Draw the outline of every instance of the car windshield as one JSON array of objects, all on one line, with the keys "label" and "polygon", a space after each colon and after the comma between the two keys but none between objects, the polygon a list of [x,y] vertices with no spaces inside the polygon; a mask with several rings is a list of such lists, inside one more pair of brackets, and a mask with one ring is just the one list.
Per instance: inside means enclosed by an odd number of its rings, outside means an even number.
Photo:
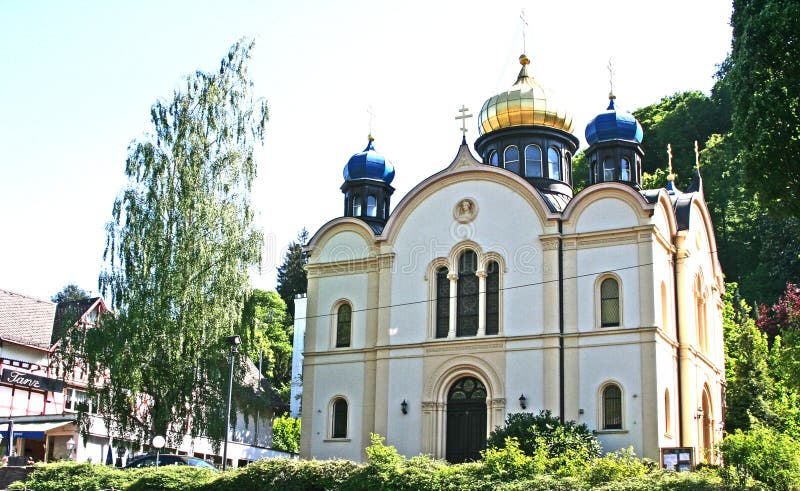
[{"label": "car windshield", "polygon": [[191,457],[187,459],[188,463],[190,466],[194,466],[216,470],[216,467],[202,459]]}]

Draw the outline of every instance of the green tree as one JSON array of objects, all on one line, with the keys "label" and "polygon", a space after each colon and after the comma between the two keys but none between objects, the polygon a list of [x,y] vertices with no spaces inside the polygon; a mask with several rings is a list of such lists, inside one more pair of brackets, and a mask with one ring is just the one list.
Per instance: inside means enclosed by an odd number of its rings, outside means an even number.
[{"label": "green tree", "polygon": [[739,160],[744,166],[748,185],[765,208],[778,215],[800,217],[800,163],[797,158],[800,153],[800,66],[797,62],[800,57],[800,3],[794,1],[772,0],[734,0],[731,21],[733,38],[731,54],[721,71],[731,89],[733,134],[738,143]]},{"label": "green tree", "polygon": [[51,302],[58,303],[66,301],[70,301],[81,300],[90,298],[90,294],[86,291],[73,284],[67,284],[63,289],[52,297],[51,298]]},{"label": "green tree", "polygon": [[[249,193],[256,171],[252,145],[262,141],[268,115],[265,103],[253,96],[247,68],[254,43],[240,41],[233,45],[215,72],[198,71],[189,77],[169,102],[158,101],[150,109],[154,133],[130,145],[125,168],[128,184],[113,205],[113,220],[107,225],[106,267],[99,278],[102,292],[110,297],[115,316],[104,317],[101,328],[87,332],[86,351],[90,396],[97,395],[112,433],[143,438],[162,433],[171,439],[189,429],[192,436],[203,434],[217,442],[225,435],[224,403],[227,384],[228,348],[225,337],[233,334],[241,319],[242,309],[249,287],[249,269],[259,264],[263,235],[253,227]],[[95,385],[96,379],[106,375],[111,383]]]},{"label": "green tree", "polygon": [[738,289],[736,283],[728,283],[723,298],[723,325],[726,360],[727,400],[726,429],[729,433],[737,429],[750,430],[752,420],[760,421],[769,425],[775,425],[776,419],[771,404],[773,396],[773,383],[768,362],[769,354],[766,336],[756,327],[755,322],[750,316],[750,308],[745,301],[738,298]]},{"label": "green tree", "polygon": [[298,234],[296,240],[289,244],[287,251],[284,257],[284,261],[278,269],[277,282],[277,291],[286,304],[292,320],[294,319],[294,299],[295,295],[307,292],[307,278],[306,265],[308,261],[308,254],[303,250],[303,246],[307,243],[309,234],[304,227]]},{"label": "green tree", "polygon": [[244,304],[240,334],[242,338],[242,347],[240,351],[246,354],[257,367],[263,353],[262,373],[279,392],[289,386],[291,379],[292,345],[291,341],[292,331],[292,325],[288,320],[286,305],[276,291],[264,291],[255,289],[251,293]]},{"label": "green tree", "polygon": [[273,424],[273,440],[272,449],[294,453],[299,453],[301,430],[301,420],[289,417],[285,415],[274,419]]}]

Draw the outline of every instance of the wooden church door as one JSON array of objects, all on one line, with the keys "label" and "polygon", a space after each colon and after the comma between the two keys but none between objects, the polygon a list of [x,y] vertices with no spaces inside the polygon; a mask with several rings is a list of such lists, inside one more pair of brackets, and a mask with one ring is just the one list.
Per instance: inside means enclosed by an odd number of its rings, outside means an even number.
[{"label": "wooden church door", "polygon": [[478,460],[480,459],[480,451],[485,449],[487,434],[487,428],[486,389],[480,381],[472,377],[465,377],[455,382],[448,393],[447,408],[446,458],[448,462],[455,463]]}]

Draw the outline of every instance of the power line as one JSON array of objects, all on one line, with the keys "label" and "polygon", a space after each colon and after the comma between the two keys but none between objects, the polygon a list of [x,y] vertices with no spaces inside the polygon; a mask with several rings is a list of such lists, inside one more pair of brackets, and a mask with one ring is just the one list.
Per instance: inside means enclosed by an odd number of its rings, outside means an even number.
[{"label": "power line", "polygon": [[[361,312],[365,312],[383,309],[389,309],[428,303],[438,301],[437,297],[431,299],[427,299],[400,303],[383,306],[371,307],[359,309],[353,309],[351,313]],[[653,261],[636,265],[588,273],[562,278],[564,280],[569,280],[598,275],[606,273],[611,273],[633,269],[641,267],[654,265]],[[559,282],[558,278],[554,279],[522,284],[499,288],[498,292],[538,286],[550,283]],[[328,317],[335,315],[334,313],[327,313],[313,316],[309,316],[298,318],[294,320],[304,320]],[[705,253],[710,255],[718,252],[715,250]],[[684,259],[678,258],[678,262]],[[455,298],[453,295],[447,298]]]}]

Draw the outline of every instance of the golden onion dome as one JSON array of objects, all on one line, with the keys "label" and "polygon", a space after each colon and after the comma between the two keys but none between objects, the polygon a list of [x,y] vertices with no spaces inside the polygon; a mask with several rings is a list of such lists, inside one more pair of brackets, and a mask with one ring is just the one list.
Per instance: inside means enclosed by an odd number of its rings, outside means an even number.
[{"label": "golden onion dome", "polygon": [[555,95],[545,91],[527,72],[527,66],[530,62],[529,58],[523,54],[519,59],[522,66],[517,79],[513,86],[507,90],[489,98],[484,104],[479,114],[479,131],[481,135],[504,128],[528,125],[539,125],[559,129],[571,134],[573,127],[573,118],[557,100]]}]

